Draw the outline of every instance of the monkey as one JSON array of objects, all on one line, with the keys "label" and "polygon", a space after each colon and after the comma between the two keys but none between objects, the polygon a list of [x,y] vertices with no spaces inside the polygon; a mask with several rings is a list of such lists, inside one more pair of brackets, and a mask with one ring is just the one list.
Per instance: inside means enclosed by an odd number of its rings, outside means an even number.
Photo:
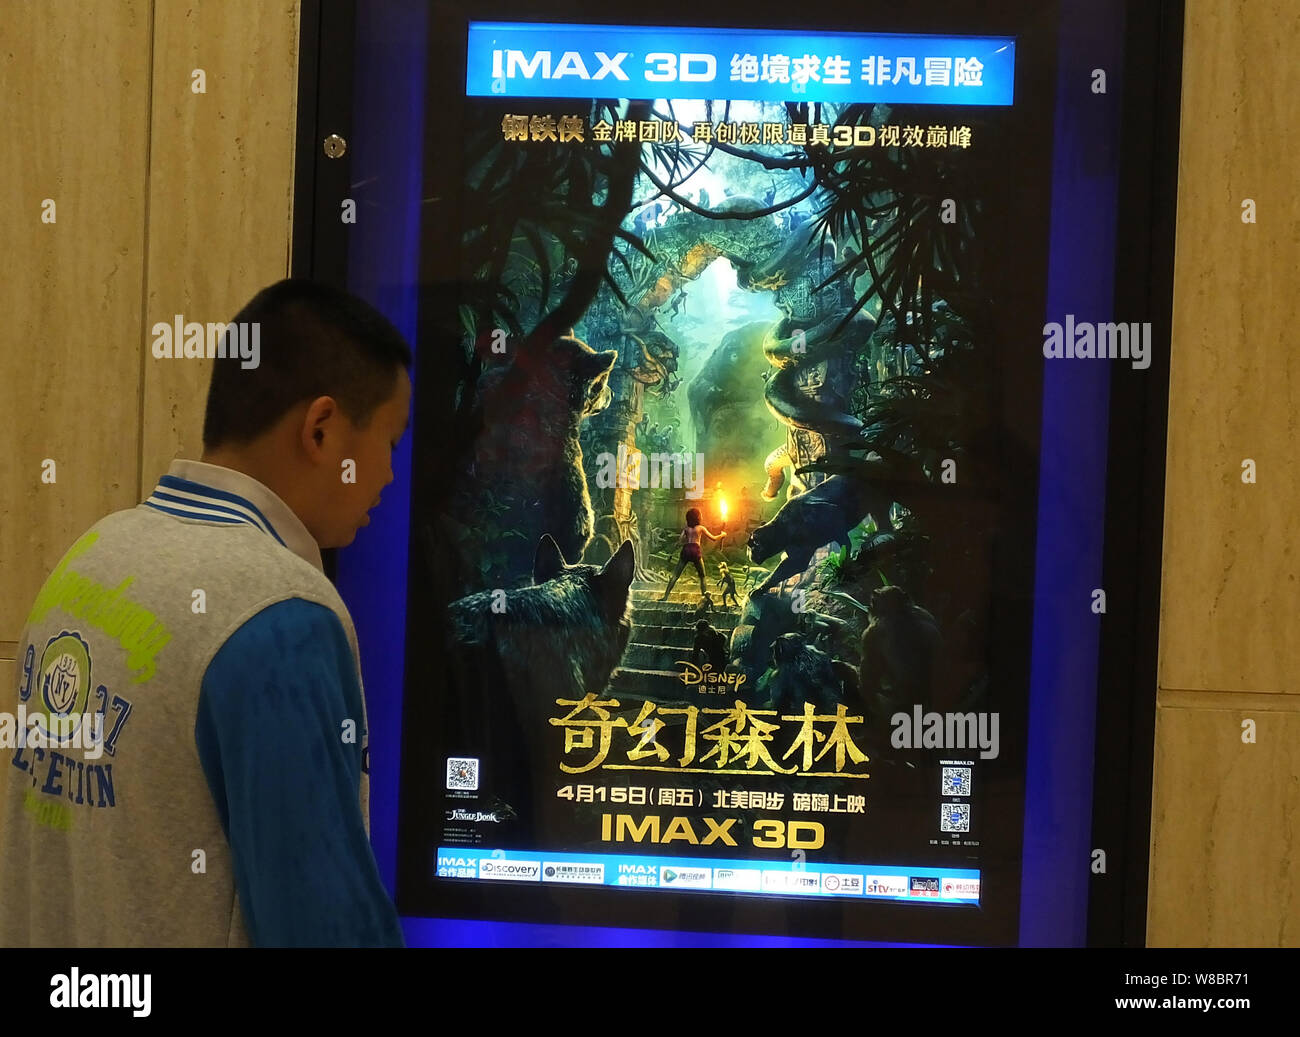
[{"label": "monkey", "polygon": [[860,692],[864,702],[878,702],[877,696],[895,705],[910,704],[931,705],[937,692],[936,681],[943,644],[936,620],[927,610],[913,603],[901,587],[885,586],[873,590],[869,608],[871,619],[861,639]]},{"label": "monkey", "polygon": [[810,645],[804,636],[796,633],[787,633],[773,640],[771,648],[771,672],[766,685],[770,698],[770,707],[783,712],[798,712],[805,701],[811,702],[816,709],[833,711],[843,699],[844,678],[851,675],[852,668],[840,663],[839,668],[828,654]]},{"label": "monkey", "polygon": [[957,706],[959,701],[968,696],[979,696],[982,690],[986,691],[988,682],[985,633],[983,618],[970,609],[955,617],[946,640],[947,648],[942,684],[947,693],[944,701],[936,702],[936,709],[943,711]]},{"label": "monkey", "polygon": [[731,597],[733,606],[739,607],[739,602],[737,597],[735,580],[731,575],[726,562],[719,564],[719,574],[718,584],[722,589],[721,605],[727,607],[727,598]]},{"label": "monkey", "polygon": [[695,618],[698,620],[702,619],[712,612],[714,605],[711,596],[705,593],[698,604],[695,611]]},{"label": "monkey", "polygon": [[860,683],[860,674],[858,668],[847,662],[836,658],[832,658],[831,665],[839,683],[840,696],[846,703],[850,703],[859,695]]},{"label": "monkey", "polygon": [[702,657],[708,661],[715,672],[721,672],[727,665],[728,641],[726,635],[716,629],[705,619],[699,619],[695,625],[696,629],[692,659],[698,666]]},{"label": "monkey", "polygon": [[833,655],[837,651],[839,638],[846,624],[844,619],[807,609],[798,614],[798,632],[806,635],[814,646]]}]

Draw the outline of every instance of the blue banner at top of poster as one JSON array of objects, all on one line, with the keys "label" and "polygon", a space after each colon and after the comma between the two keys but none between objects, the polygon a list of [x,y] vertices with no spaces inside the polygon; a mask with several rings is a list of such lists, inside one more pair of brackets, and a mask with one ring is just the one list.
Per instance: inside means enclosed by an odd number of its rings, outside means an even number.
[{"label": "blue banner at top of poster", "polygon": [[466,91],[468,96],[724,100],[1008,106],[1013,103],[1015,40],[1005,37],[789,32],[767,30],[476,22],[469,26]]}]

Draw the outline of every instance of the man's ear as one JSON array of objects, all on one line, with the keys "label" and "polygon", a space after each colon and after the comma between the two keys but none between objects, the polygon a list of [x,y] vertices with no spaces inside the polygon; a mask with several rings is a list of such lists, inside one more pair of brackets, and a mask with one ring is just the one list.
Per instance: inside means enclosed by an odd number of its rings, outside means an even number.
[{"label": "man's ear", "polygon": [[332,425],[340,413],[336,402],[331,396],[322,396],[308,402],[300,426],[300,439],[304,449],[311,458],[319,457],[324,447],[327,432],[331,431]]}]

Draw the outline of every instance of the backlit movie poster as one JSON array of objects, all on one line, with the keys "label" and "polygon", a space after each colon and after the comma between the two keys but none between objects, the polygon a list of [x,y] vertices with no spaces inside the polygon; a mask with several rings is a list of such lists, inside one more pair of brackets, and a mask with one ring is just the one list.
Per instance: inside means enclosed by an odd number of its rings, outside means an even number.
[{"label": "backlit movie poster", "polygon": [[434,505],[413,516],[413,578],[437,600],[412,633],[437,680],[406,692],[435,702],[440,755],[407,762],[422,789],[419,837],[428,881],[626,887],[630,898],[675,889],[701,895],[879,899],[970,908],[980,903],[989,772],[1004,751],[1007,711],[1025,711],[1026,686],[995,686],[989,664],[991,582],[1002,466],[1000,352],[989,271],[1014,245],[1017,228],[992,220],[985,196],[1005,170],[999,127],[1013,116],[1013,39],[471,25],[464,123],[445,145],[460,154],[458,338],[438,360],[444,407],[418,415],[417,476]]}]

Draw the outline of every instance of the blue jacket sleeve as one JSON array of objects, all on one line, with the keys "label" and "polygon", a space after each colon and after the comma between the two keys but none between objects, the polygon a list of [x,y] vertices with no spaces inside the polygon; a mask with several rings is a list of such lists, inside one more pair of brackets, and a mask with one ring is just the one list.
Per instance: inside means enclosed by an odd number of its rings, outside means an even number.
[{"label": "blue jacket sleeve", "polygon": [[231,848],[236,885],[248,933],[255,946],[402,946],[402,936],[395,908],[382,883],[364,825],[358,796],[364,737],[362,699],[352,652],[338,617],[326,606],[291,598],[266,608],[240,627],[215,654],[202,681],[195,734],[198,753]]}]

